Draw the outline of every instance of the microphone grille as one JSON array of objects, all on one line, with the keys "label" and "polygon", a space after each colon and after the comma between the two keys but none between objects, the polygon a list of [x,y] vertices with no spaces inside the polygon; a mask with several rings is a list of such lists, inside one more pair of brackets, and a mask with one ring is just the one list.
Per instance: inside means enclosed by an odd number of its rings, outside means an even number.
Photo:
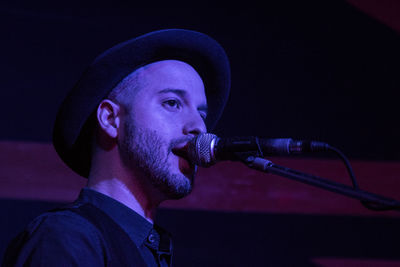
[{"label": "microphone grille", "polygon": [[216,163],[214,152],[214,147],[217,137],[216,135],[209,133],[202,133],[192,139],[189,143],[189,156],[192,161],[197,165],[203,167],[208,167]]}]

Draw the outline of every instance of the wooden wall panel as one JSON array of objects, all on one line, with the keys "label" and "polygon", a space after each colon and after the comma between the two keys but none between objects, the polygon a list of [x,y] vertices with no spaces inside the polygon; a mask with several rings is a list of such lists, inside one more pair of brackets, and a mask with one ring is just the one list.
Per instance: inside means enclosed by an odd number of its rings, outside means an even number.
[{"label": "wooden wall panel", "polygon": [[[252,170],[240,163],[234,162],[223,162],[207,169],[200,169],[196,179],[194,190],[190,196],[178,201],[167,201],[161,205],[166,208],[196,209],[205,210],[266,212],[279,213],[322,214],[382,216],[398,216],[396,212],[376,212],[367,210],[356,200],[281,177]],[[8,142],[2,141],[0,145],[0,198],[43,200],[47,201],[68,202],[76,198],[81,187],[85,186],[86,180],[70,171],[59,158],[51,145],[47,144],[16,142]],[[400,200],[400,162],[383,162],[351,161],[361,188],[379,194]],[[275,163],[312,174],[327,178],[350,185],[350,180],[344,166],[340,160],[326,159],[268,158]]]}]

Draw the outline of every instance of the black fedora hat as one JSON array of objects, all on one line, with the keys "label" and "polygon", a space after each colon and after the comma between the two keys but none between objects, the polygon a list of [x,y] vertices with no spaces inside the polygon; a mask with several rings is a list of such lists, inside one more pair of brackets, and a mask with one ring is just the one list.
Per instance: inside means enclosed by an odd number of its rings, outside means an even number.
[{"label": "black fedora hat", "polygon": [[100,102],[105,99],[114,87],[127,76],[135,70],[143,66],[160,60],[173,59],[183,61],[191,65],[199,74],[203,80],[205,86],[209,112],[206,121],[208,130],[213,129],[221,115],[229,95],[230,85],[230,65],[224,49],[212,38],[202,33],[194,31],[181,29],[164,29],[166,30],[155,31],[121,43],[107,50],[96,58],[83,74],[80,79],[63,101],[57,115],[53,131],[53,144],[60,157],[70,168],[83,177],[88,177],[91,163],[91,146],[92,130],[95,122],[94,113]]}]

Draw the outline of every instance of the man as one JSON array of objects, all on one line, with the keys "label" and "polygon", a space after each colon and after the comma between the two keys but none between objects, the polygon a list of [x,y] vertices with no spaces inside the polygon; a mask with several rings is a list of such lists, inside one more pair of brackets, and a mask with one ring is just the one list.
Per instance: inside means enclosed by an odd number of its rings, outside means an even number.
[{"label": "man", "polygon": [[88,179],[87,187],[82,190],[78,200],[66,207],[40,215],[10,245],[3,262],[5,266],[171,266],[172,245],[168,233],[153,223],[155,211],[159,204],[166,199],[179,199],[189,194],[192,189],[196,166],[187,158],[187,144],[193,137],[214,127],[226,103],[230,86],[230,72],[228,59],[223,49],[215,40],[201,33],[178,29],[169,29],[150,33],[117,45],[98,56],[63,102],[56,119],[53,142],[60,157],[71,169]]}]

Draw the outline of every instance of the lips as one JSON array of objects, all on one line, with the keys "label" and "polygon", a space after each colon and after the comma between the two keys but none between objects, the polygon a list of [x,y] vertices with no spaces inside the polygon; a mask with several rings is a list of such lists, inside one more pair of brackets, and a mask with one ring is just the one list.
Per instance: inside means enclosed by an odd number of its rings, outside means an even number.
[{"label": "lips", "polygon": [[188,154],[188,143],[186,143],[186,144],[172,148],[172,153],[185,160],[188,162],[190,162],[190,160]]},{"label": "lips", "polygon": [[190,143],[187,143],[183,144],[182,146],[182,144],[175,147],[171,150],[173,154],[179,157],[179,166],[180,170],[184,173],[191,173],[194,171],[195,167],[195,166],[191,161],[188,155],[188,144]]}]

